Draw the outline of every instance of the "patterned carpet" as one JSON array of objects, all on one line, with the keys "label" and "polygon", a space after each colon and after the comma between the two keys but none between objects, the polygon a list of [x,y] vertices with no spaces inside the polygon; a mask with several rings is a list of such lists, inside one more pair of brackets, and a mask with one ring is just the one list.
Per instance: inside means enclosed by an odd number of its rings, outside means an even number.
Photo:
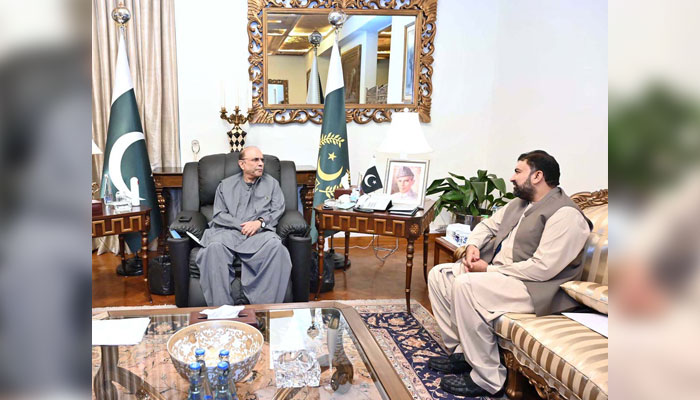
[{"label": "patterned carpet", "polygon": [[415,399],[465,399],[465,397],[457,396],[445,392],[438,387],[442,374],[428,369],[427,362],[429,357],[447,354],[445,350],[434,318],[423,306],[416,302],[411,302],[412,314],[406,312],[405,300],[401,299],[394,300],[364,300],[342,301],[343,303],[353,306],[358,312],[409,390]]}]

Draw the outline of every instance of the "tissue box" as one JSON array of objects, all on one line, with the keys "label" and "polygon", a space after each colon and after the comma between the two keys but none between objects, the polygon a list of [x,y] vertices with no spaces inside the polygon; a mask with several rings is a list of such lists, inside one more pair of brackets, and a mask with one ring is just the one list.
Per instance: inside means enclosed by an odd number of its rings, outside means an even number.
[{"label": "tissue box", "polygon": [[[240,322],[245,323],[254,327],[257,328],[259,327],[257,319],[254,310],[244,310],[239,313],[239,317],[237,318],[225,319],[227,320]],[[209,321],[206,314],[200,313],[199,311],[195,311],[190,313],[188,325],[192,325],[200,322],[204,322]]]},{"label": "tissue box", "polygon": [[471,229],[469,225],[461,224],[448,224],[446,231],[446,238],[459,247],[465,245],[469,236]]}]

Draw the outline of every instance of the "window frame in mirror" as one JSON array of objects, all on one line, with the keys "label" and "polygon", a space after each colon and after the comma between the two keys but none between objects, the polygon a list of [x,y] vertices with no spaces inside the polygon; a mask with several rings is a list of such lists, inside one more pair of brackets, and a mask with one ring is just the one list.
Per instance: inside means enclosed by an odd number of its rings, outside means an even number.
[{"label": "window frame in mirror", "polygon": [[[431,105],[434,43],[437,0],[409,0],[392,8],[391,2],[373,1],[368,5],[366,0],[340,0],[343,11],[349,15],[403,15],[416,16],[415,24],[416,30],[414,47],[413,90],[413,103],[377,104],[346,104],[346,120],[362,124],[372,122],[391,122],[391,112],[406,109],[418,112],[421,122],[430,122],[430,111]],[[286,7],[275,0],[248,0],[249,72],[250,78],[253,82],[253,106],[250,119],[250,123],[276,123],[283,124],[312,122],[321,125],[323,118],[323,104],[310,105],[306,104],[268,104],[266,98],[268,77],[267,36],[266,22],[268,14],[310,14],[329,13],[338,0],[324,0],[313,2],[308,2],[303,6],[292,0],[291,7]]]}]

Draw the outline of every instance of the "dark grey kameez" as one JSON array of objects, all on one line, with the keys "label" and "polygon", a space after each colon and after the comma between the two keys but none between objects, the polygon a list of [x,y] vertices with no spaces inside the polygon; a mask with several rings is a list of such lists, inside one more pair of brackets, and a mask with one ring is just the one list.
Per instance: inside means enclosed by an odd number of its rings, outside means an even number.
[{"label": "dark grey kameez", "polygon": [[[242,263],[241,277],[244,293],[252,304],[278,303],[283,301],[291,271],[291,261],[288,251],[275,231],[278,222],[284,211],[284,198],[278,182],[270,176],[265,174],[250,185],[243,180],[243,173],[222,180],[216,191],[212,220],[201,241],[204,248],[200,250],[196,258],[196,262],[200,270],[200,281],[207,305],[214,306],[233,303],[230,286],[234,276],[232,265],[234,254],[238,254]],[[241,224],[248,221],[253,221],[261,217],[264,219],[266,226],[250,238],[241,233]]]}]

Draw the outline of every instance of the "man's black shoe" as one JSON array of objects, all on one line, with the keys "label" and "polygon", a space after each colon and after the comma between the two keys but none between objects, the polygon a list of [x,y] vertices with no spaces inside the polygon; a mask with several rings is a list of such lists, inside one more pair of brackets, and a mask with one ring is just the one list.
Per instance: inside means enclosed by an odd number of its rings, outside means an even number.
[{"label": "man's black shoe", "polygon": [[441,356],[429,358],[428,363],[429,368],[433,369],[433,370],[449,374],[460,374],[469,372],[473,369],[466,361],[463,353],[454,353],[447,357]]},{"label": "man's black shoe", "polygon": [[458,375],[451,375],[443,377],[440,383],[440,388],[446,392],[460,396],[471,397],[479,397],[483,396],[488,397],[502,397],[505,389],[501,388],[497,393],[492,394],[479,386],[471,379],[469,373]]}]

